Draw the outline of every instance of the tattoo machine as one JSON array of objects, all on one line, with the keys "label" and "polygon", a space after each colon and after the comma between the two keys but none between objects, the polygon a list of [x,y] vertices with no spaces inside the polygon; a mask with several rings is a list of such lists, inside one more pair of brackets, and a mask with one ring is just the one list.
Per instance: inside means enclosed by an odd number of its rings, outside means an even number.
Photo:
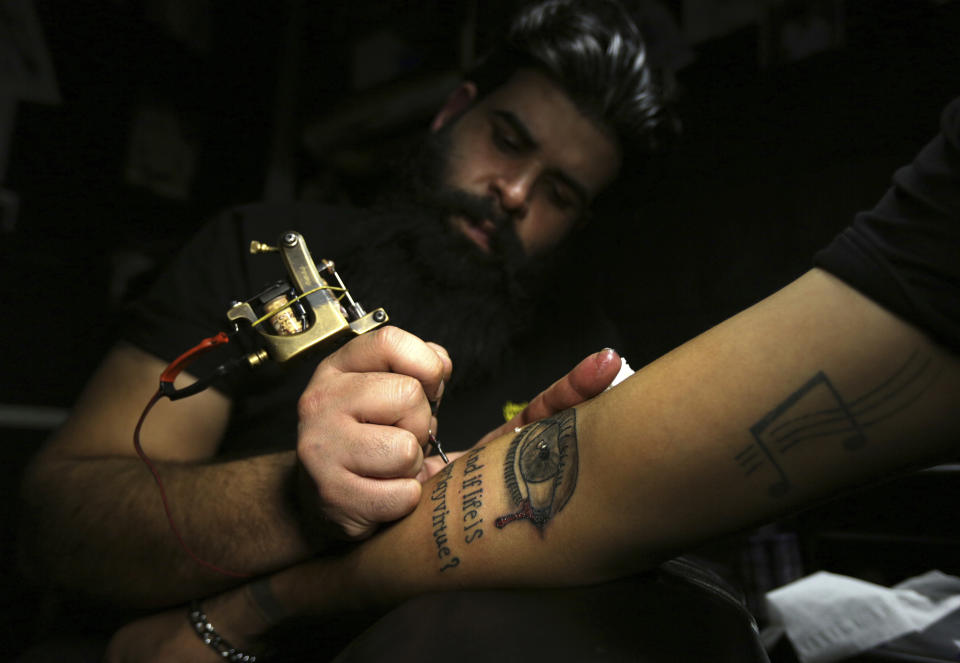
[{"label": "tattoo machine", "polygon": [[[330,260],[322,260],[318,269],[302,235],[292,230],[280,235],[277,247],[255,241],[250,244],[252,254],[280,253],[288,278],[276,282],[248,300],[234,302],[225,315],[234,324],[232,333],[221,332],[203,341],[177,358],[161,374],[159,387],[142,412],[134,430],[133,443],[137,453],[152,473],[157,484],[170,527],[185,552],[200,565],[227,576],[245,578],[249,575],[220,567],[204,559],[190,548],[179,531],[173,518],[159,472],[140,444],[140,434],[145,418],[158,400],[163,397],[175,400],[193,395],[205,389],[215,380],[240,368],[256,368],[270,359],[281,364],[305,352],[322,348],[329,350],[348,339],[379,327],[389,319],[382,307],[368,314],[351,296]],[[241,347],[241,354],[221,364],[210,374],[179,390],[173,384],[179,373],[201,356],[235,338]]]},{"label": "tattoo machine", "polygon": [[[387,322],[388,316],[382,307],[368,313],[350,294],[330,260],[321,259],[319,267],[315,263],[301,234],[293,231],[281,233],[276,247],[255,241],[250,244],[251,254],[279,253],[287,272],[288,279],[277,281],[247,301],[235,301],[225,315],[234,324],[232,333],[221,333],[206,339],[171,363],[161,376],[160,389],[162,395],[175,400],[200,392],[216,379],[241,367],[256,368],[268,360],[283,363],[307,351],[323,348],[331,349],[353,337],[375,329]],[[212,374],[180,389],[174,387],[173,382],[177,375],[198,357],[234,338],[238,339],[246,354],[219,365]]]}]

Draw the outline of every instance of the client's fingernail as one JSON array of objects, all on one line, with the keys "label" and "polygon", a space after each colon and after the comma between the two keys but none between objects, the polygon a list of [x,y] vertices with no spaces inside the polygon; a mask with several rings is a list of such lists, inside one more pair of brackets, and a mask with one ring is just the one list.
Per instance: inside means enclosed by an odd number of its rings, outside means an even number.
[{"label": "client's fingernail", "polygon": [[614,360],[616,353],[613,349],[608,347],[609,348],[605,348],[598,353],[596,360],[597,365],[601,366]]}]

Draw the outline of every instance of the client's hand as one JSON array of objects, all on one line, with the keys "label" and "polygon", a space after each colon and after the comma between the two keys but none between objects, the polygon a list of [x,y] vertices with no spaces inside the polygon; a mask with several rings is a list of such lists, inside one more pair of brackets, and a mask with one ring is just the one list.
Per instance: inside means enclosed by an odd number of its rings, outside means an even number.
[{"label": "client's hand", "polygon": [[620,370],[622,361],[618,353],[608,348],[587,356],[568,373],[534,398],[523,410],[506,423],[485,435],[475,446],[481,446],[496,438],[511,432],[517,427],[521,427],[575,406],[599,394],[610,385]]},{"label": "client's hand", "polygon": [[431,415],[430,400],[436,401],[442,393],[443,381],[451,375],[452,362],[444,349],[394,327],[385,327],[352,340],[320,363],[299,401],[298,457],[307,476],[301,475],[301,499],[307,508],[319,513],[328,533],[356,541],[371,535],[379,523],[395,521],[413,510],[420,497],[420,481],[426,478],[423,449],[428,443],[428,430],[436,432],[437,422]]}]

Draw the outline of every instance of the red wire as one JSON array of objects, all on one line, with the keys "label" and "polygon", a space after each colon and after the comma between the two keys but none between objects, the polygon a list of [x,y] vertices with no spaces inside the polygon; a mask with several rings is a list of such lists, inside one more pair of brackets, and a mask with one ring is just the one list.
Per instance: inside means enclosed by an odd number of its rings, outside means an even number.
[{"label": "red wire", "polygon": [[238,578],[248,578],[252,575],[221,568],[203,559],[195,553],[187,544],[180,533],[176,525],[171,512],[164,487],[159,473],[155,466],[143,450],[140,441],[140,432],[146,416],[163,395],[162,391],[158,389],[148,402],[141,415],[135,428],[133,439],[135,450],[151,472],[159,489],[160,495],[169,525],[183,550],[197,563],[209,569],[226,576]]},{"label": "red wire", "polygon": [[228,335],[224,332],[220,332],[214,336],[204,339],[196,346],[185,352],[168,365],[161,375],[160,382],[168,382],[172,383],[182,370],[200,356],[220,345],[229,343],[230,339]]}]

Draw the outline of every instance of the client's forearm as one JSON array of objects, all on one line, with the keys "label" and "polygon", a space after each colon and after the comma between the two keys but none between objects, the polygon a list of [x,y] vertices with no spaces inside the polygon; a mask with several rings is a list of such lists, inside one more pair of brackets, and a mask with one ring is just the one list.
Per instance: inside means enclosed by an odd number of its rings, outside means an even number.
[{"label": "client's forearm", "polygon": [[666,555],[715,535],[766,521],[841,491],[898,471],[935,462],[955,445],[959,425],[953,413],[960,390],[960,361],[912,328],[829,276],[816,271],[640,371],[625,383],[592,401],[472,451],[425,484],[420,504],[414,513],[339,560],[322,560],[275,575],[272,586],[291,611],[320,614],[349,607],[384,606],[421,592],[462,587],[587,584],[647,567]]},{"label": "client's forearm", "polygon": [[569,410],[469,452],[433,477],[425,486],[416,511],[341,559],[322,559],[273,576],[273,587],[283,605],[296,614],[326,614],[343,610],[385,607],[410,596],[428,591],[468,586],[473,587],[574,584],[598,580],[617,572],[599,561],[592,544],[601,530],[593,516],[598,510],[596,500],[601,499],[596,474],[583,472],[582,450],[578,444],[576,410]]}]

